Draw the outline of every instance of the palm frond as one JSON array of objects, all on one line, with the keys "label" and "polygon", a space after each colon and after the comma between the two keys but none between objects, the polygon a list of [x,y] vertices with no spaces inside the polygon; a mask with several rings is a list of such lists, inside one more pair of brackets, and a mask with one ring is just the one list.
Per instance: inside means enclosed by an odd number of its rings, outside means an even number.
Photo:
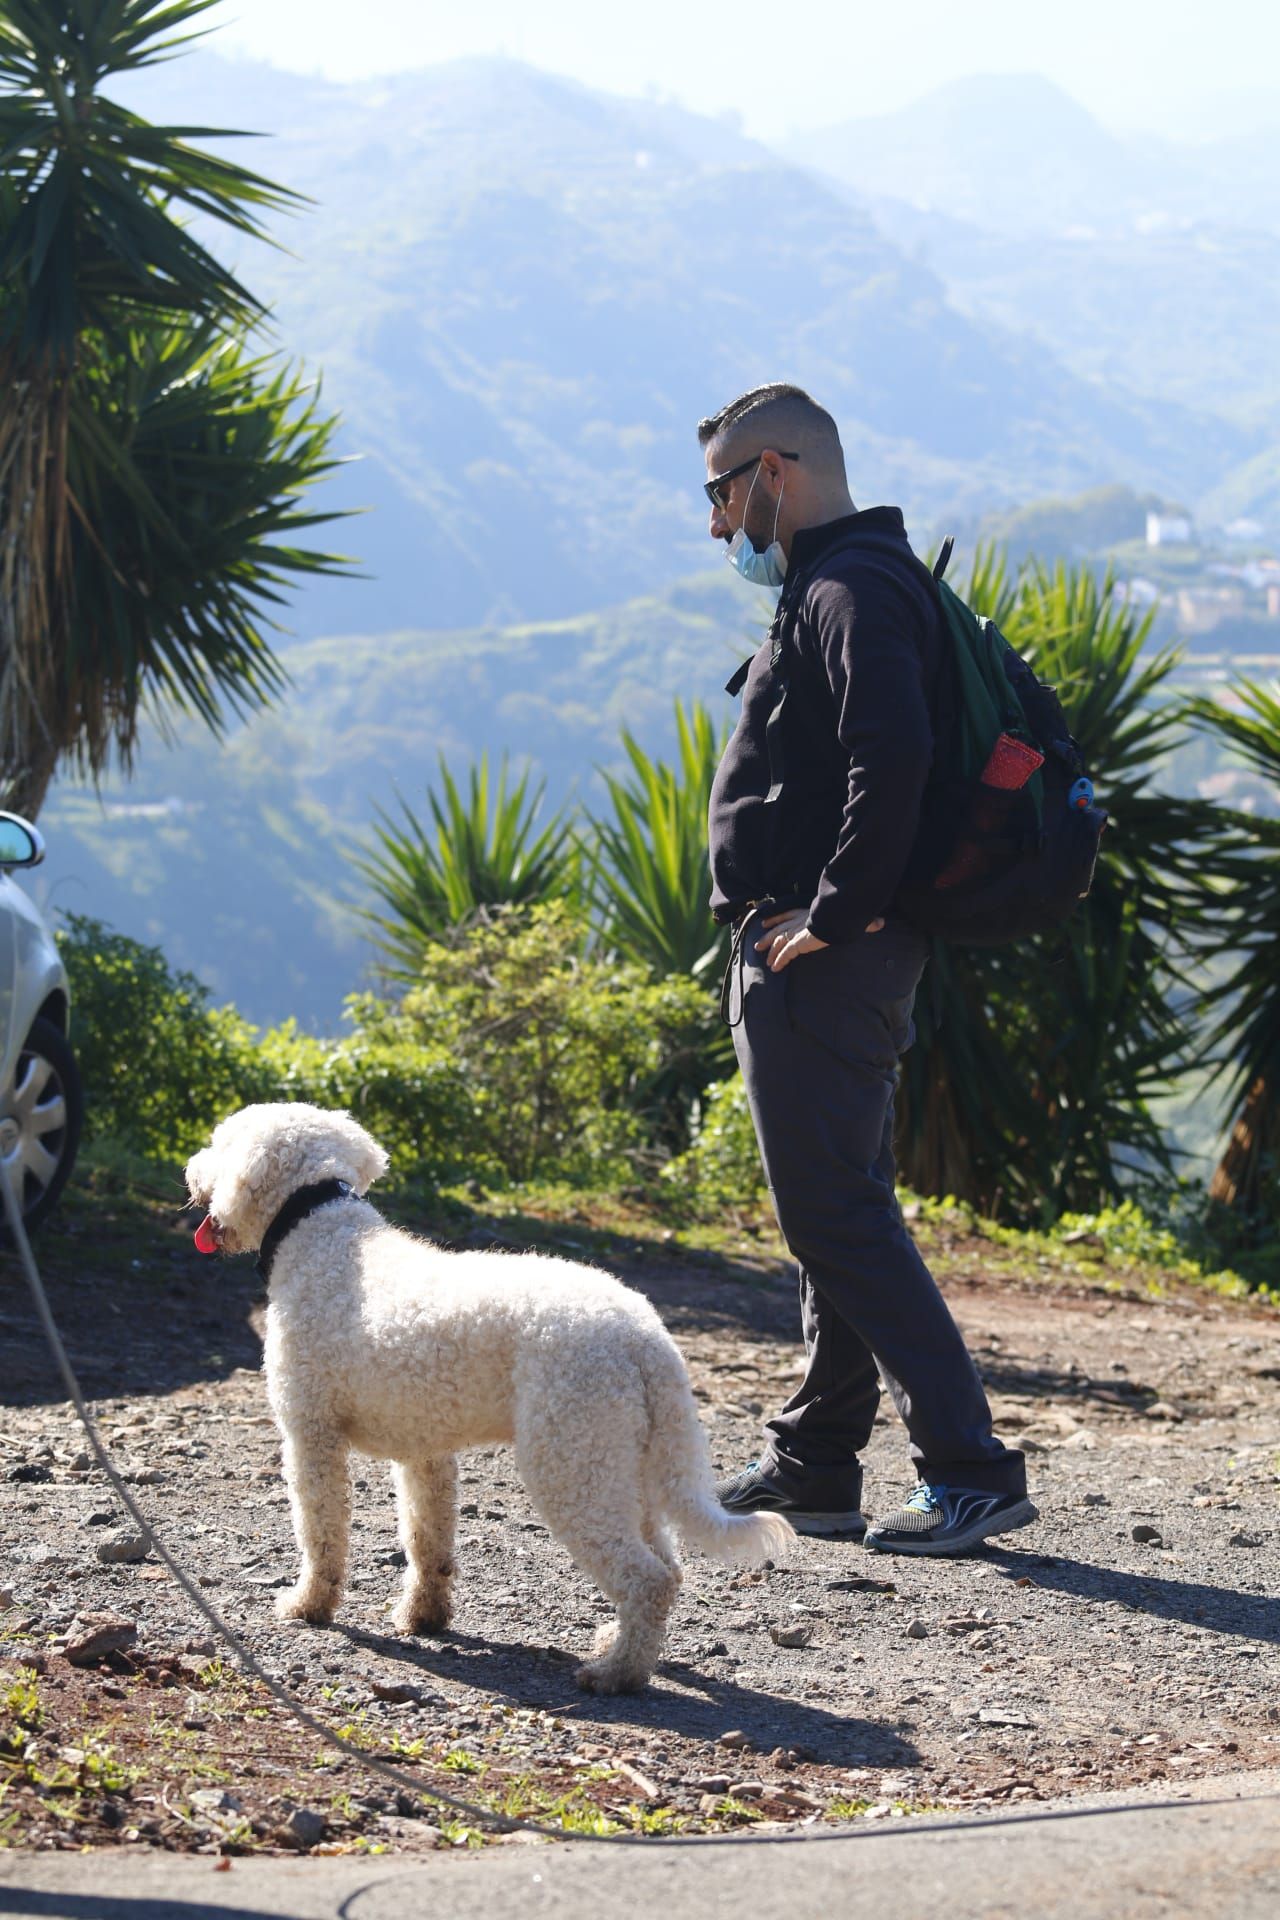
[{"label": "palm frond", "polygon": [[630,767],[629,776],[603,774],[613,813],[589,821],[595,842],[592,870],[593,896],[605,939],[625,955],[659,974],[686,973],[708,978],[725,952],[726,930],[716,926],[707,904],[707,818],[712,780],[725,743],[701,702],[687,709],[678,700],[675,707],[677,750],[674,763],[651,758],[626,731],[621,738]]},{"label": "palm frond", "polygon": [[425,952],[486,909],[559,900],[579,901],[581,893],[581,856],[569,816],[561,810],[536,831],[544,784],[530,794],[528,769],[511,786],[505,758],[494,786],[486,755],[471,765],[465,795],[442,755],[439,762],[439,788],[427,791],[429,822],[422,820],[401,797],[399,821],[379,808],[374,833],[376,849],[355,857],[354,864],[371,886],[383,909],[365,910],[387,978],[404,982],[420,978]]}]

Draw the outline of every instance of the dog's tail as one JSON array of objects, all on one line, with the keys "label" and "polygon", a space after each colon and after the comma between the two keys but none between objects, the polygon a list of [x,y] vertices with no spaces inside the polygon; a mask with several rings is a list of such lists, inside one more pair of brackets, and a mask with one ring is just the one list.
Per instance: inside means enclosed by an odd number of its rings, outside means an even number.
[{"label": "dog's tail", "polygon": [[725,1562],[785,1561],[795,1538],[791,1526],[781,1516],[763,1513],[734,1516],[720,1506],[706,1433],[700,1420],[683,1361],[674,1344],[665,1339],[646,1348],[642,1362],[651,1423],[648,1456],[656,1502],[687,1544]]}]

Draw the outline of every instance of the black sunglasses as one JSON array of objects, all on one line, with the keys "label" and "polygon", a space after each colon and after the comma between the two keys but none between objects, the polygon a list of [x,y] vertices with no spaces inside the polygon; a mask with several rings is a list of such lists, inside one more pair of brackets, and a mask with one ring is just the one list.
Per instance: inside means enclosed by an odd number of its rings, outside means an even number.
[{"label": "black sunglasses", "polygon": [[[738,465],[704,482],[704,490],[711,504],[724,511],[727,505],[727,499],[722,496],[722,491],[734,478],[744,474],[757,465],[763,454],[762,452]],[[781,452],[780,458],[791,461],[799,461],[800,455],[794,452]]]}]

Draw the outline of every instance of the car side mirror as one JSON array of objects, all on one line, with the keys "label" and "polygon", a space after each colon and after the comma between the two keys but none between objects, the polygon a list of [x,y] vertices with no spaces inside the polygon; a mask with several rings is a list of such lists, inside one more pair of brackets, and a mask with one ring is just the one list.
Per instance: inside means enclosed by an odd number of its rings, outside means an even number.
[{"label": "car side mirror", "polygon": [[16,814],[0,812],[0,868],[32,867],[41,863],[45,856],[45,847],[42,838],[34,826]]}]

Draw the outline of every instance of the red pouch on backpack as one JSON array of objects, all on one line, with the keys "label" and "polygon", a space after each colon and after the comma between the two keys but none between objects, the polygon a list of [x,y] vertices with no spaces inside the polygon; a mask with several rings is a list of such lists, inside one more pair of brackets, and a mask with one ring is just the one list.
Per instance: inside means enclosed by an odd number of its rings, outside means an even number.
[{"label": "red pouch on backpack", "polygon": [[[1000,827],[1009,807],[1003,796],[1021,789],[1044,761],[1044,755],[1033,747],[1006,733],[1000,733],[980,777],[980,787],[973,797],[969,826],[977,834],[994,832]],[[999,863],[999,851],[991,845],[962,837],[947,865],[934,882],[935,888],[946,888],[988,873]],[[984,798],[981,788],[989,790],[991,799]]]}]

